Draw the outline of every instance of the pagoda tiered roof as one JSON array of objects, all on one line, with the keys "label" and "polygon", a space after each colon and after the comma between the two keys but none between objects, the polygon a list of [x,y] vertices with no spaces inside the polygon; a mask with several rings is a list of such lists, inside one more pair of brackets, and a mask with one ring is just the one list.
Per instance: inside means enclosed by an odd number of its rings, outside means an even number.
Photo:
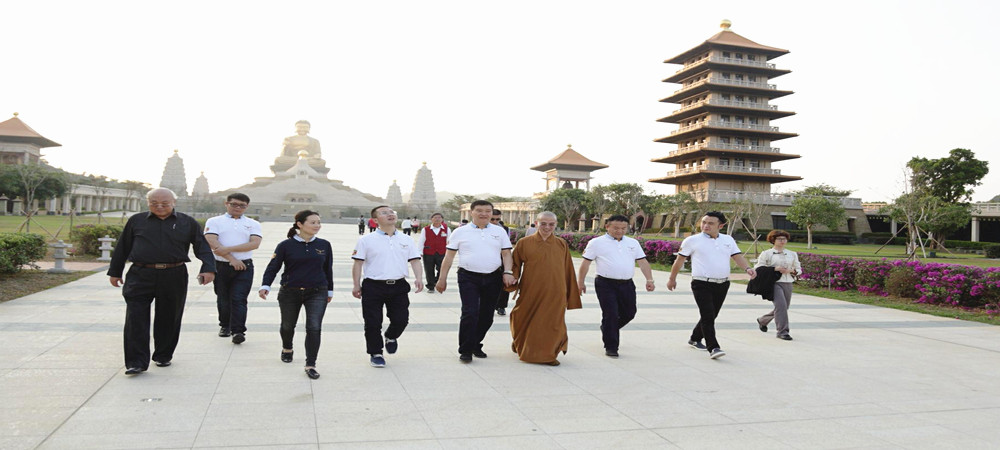
[{"label": "pagoda tiered roof", "polygon": [[0,122],[0,141],[16,143],[30,143],[40,148],[57,147],[62,145],[42,136],[17,117],[18,113],[14,113],[14,117],[3,122]]}]

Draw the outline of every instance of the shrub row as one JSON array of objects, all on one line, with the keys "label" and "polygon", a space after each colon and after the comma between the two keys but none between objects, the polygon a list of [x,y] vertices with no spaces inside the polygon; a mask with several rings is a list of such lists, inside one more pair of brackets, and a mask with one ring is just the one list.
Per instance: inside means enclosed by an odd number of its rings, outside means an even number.
[{"label": "shrub row", "polygon": [[966,307],[976,307],[991,306],[994,311],[1000,300],[1000,267],[987,268],[937,263],[925,263],[917,261],[889,260],[885,259],[875,260],[800,253],[800,260],[803,270],[800,280],[805,284],[812,287],[830,288],[841,291],[852,290],[884,296],[891,295],[906,298],[912,298],[921,303],[932,303]]},{"label": "shrub row", "polygon": [[47,249],[47,245],[43,236],[37,234],[25,233],[0,233],[0,273],[15,273],[21,270],[22,265],[34,265],[33,263],[45,257]]},{"label": "shrub row", "polygon": [[[828,244],[852,244],[856,242],[857,238],[854,233],[843,231],[813,231],[813,243]],[[808,233],[804,230],[785,230],[791,235],[790,242],[807,242],[808,238]],[[753,237],[745,230],[741,229],[736,231],[732,235],[733,238],[739,240],[753,240]],[[761,241],[764,241],[767,235],[771,230],[766,229],[758,229],[757,233]]]},{"label": "shrub row", "polygon": [[101,224],[85,224],[76,226],[70,231],[69,238],[74,243],[76,253],[83,254],[100,255],[100,243],[98,240],[106,235],[114,239],[118,239],[124,226],[123,225]]}]

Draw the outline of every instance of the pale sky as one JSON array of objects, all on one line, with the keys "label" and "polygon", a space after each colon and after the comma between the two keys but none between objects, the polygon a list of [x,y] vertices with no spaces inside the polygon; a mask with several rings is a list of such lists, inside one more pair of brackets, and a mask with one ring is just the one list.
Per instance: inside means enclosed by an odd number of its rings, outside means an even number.
[{"label": "pale sky", "polygon": [[661,62],[695,46],[718,32],[721,19],[732,20],[732,31],[758,43],[792,51],[771,62],[793,73],[772,80],[780,88],[796,92],[772,103],[798,114],[771,124],[801,136],[774,142],[782,151],[803,156],[773,166],[805,180],[774,185],[773,191],[790,191],[820,182],[851,190],[865,201],[891,200],[902,190],[902,168],[913,155],[940,158],[953,148],[969,148],[993,169],[972,197],[983,202],[1000,193],[1000,152],[996,143],[998,92],[991,77],[1000,70],[1000,40],[995,33],[998,3],[983,1],[696,2],[654,1],[348,1],[282,2],[240,1],[108,2],[0,0],[0,36],[3,42],[0,99],[0,121],[16,113],[35,130],[63,146],[43,150],[49,163],[67,170],[158,184],[167,158],[179,148],[191,186],[203,170],[213,191],[233,188],[270,174],[269,168],[298,119],[309,119],[334,178],[365,192],[384,197],[394,178],[409,193],[417,169],[426,161],[439,191],[527,196],[544,189],[543,173],[528,169],[555,156],[570,144],[583,155],[612,167],[594,173],[594,183],[639,182],[659,193],[674,193],[674,186],[646,183],[675,167],[649,161],[677,147],[652,141],[669,134],[677,125],[655,122],[679,107],[657,101],[680,87],[661,81],[680,67]]}]

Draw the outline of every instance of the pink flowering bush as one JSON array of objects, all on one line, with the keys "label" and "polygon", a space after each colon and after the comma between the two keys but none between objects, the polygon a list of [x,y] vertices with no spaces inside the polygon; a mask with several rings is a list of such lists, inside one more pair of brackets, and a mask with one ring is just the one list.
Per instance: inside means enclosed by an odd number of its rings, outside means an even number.
[{"label": "pink flowering bush", "polygon": [[[675,259],[675,254],[680,248],[680,242],[675,241],[640,238],[637,239],[642,247],[647,257],[648,261],[668,265],[672,264]],[[591,240],[602,236],[605,234],[593,234],[563,233],[558,236],[566,240],[569,245],[570,249],[582,253]]]},{"label": "pink flowering bush", "polygon": [[[1000,268],[983,268],[950,264],[895,260],[871,260],[804,253],[799,255],[803,270],[801,281],[808,286],[827,288],[842,291],[852,289],[877,295],[900,294],[914,298],[917,302],[939,304],[973,308],[986,306],[988,310],[998,310],[1000,299]],[[908,283],[914,283],[911,289]]]}]

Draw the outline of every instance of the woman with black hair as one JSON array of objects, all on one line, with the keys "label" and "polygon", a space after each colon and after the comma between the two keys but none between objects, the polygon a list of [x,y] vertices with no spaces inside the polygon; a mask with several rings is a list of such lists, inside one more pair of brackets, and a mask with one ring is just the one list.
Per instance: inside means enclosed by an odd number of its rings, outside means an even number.
[{"label": "woman with black hair", "polygon": [[265,301],[278,271],[284,265],[277,299],[281,315],[280,333],[282,340],[281,360],[289,364],[293,359],[293,335],[300,311],[304,306],[306,313],[306,332],[305,347],[306,351],[305,372],[312,379],[317,379],[320,375],[315,369],[316,359],[320,345],[321,327],[327,304],[333,299],[332,248],[330,242],[316,237],[321,227],[319,213],[305,209],[295,215],[295,222],[288,232],[288,239],[278,244],[264,273],[259,295]]}]

